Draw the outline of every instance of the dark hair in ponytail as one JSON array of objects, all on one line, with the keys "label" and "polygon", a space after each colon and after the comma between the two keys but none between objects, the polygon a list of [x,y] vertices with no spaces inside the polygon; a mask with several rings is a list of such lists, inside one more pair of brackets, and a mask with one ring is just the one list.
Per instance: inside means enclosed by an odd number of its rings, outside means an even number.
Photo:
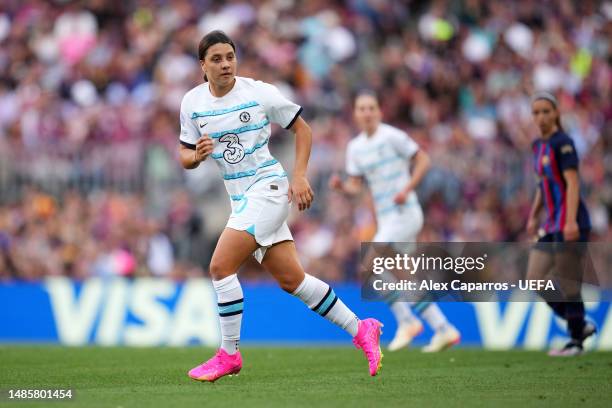
[{"label": "dark hair in ponytail", "polygon": [[555,122],[557,126],[560,131],[565,133],[565,132],[562,126],[561,121],[561,115],[557,107],[555,106],[556,111],[557,109],[558,114]]},{"label": "dark hair in ponytail", "polygon": [[[220,30],[214,30],[205,35],[200,41],[198,47],[198,56],[199,60],[204,60],[207,52],[210,47],[218,43],[229,44],[235,52],[236,50],[235,44],[227,34]],[[206,73],[204,75],[204,80],[207,81]]]}]

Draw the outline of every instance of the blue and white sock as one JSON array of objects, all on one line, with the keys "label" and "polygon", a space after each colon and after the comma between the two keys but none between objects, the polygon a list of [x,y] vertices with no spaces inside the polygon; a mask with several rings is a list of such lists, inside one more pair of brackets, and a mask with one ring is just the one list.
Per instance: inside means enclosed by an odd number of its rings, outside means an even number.
[{"label": "blue and white sock", "polygon": [[340,327],[347,332],[353,337],[357,335],[358,327],[358,319],[354,313],[341,301],[328,284],[308,274],[305,274],[305,279],[292,294],[300,299],[312,310],[331,322]]},{"label": "blue and white sock", "polygon": [[[402,323],[412,323],[419,319],[412,313],[411,307],[409,302],[400,301],[401,295],[400,291],[394,290],[389,290],[383,293],[383,299],[389,306],[395,318],[398,325]],[[381,280],[386,283],[394,283],[398,282],[397,278],[389,271],[384,271],[380,276]]]},{"label": "blue and white sock", "polygon": [[430,302],[424,301],[419,302],[412,303],[413,310],[420,315],[433,330],[437,332],[446,330],[451,327],[452,327],[441,310],[437,304]]},{"label": "blue and white sock", "polygon": [[407,323],[411,324],[418,320],[416,316],[412,313],[409,302],[401,302],[397,301],[389,304],[390,309],[392,312],[398,324],[403,323]]},{"label": "blue and white sock", "polygon": [[238,350],[243,309],[243,295],[242,288],[235,273],[223,279],[212,282],[217,296],[218,308],[222,340],[221,344],[221,348],[229,354],[235,354]]}]

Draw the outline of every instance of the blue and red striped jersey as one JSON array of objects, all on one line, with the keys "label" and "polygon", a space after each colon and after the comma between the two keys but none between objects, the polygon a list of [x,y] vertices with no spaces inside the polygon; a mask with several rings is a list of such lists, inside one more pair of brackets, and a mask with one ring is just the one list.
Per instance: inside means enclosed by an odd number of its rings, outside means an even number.
[{"label": "blue and red striped jersey", "polygon": [[[566,216],[566,182],[563,176],[563,172],[568,169],[578,169],[579,161],[574,144],[571,138],[562,131],[558,131],[547,140],[537,139],[532,145],[534,157],[535,170],[543,199],[544,207],[546,211],[546,220],[543,226],[546,233],[562,232],[565,224]],[[580,230],[589,230],[591,226],[589,215],[586,207],[580,198],[577,214],[577,222]]]}]

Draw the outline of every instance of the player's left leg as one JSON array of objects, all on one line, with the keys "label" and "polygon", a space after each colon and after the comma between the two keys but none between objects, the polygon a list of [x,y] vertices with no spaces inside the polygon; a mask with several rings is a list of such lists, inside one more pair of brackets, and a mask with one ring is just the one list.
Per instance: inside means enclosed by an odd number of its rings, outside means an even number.
[{"label": "player's left leg", "polygon": [[[444,350],[460,342],[460,333],[448,320],[437,304],[430,302],[427,298],[417,302],[410,302],[411,307],[413,312],[422,319],[434,330],[434,334],[428,344],[421,350],[424,352],[436,352]],[[424,223],[424,216],[420,206],[411,206],[404,209],[399,218],[391,223],[389,228],[390,232],[389,236],[400,242],[417,242],[418,235]],[[404,219],[410,220],[410,223],[403,222]]]},{"label": "player's left leg", "polygon": [[[390,351],[395,351],[407,346],[410,344],[414,337],[418,336],[423,330],[423,326],[420,320],[413,314],[409,302],[404,300],[400,290],[386,290],[376,293],[388,305],[396,320],[397,327],[393,338],[386,348]],[[384,243],[375,243],[368,247],[366,252],[362,259],[361,278],[365,285],[371,288],[376,280],[380,280],[385,284],[395,283],[399,280],[391,270],[385,270],[380,274],[373,274],[374,260],[381,257],[393,257],[396,252],[391,245]],[[377,235],[380,236],[380,229]]]},{"label": "player's left leg", "polygon": [[583,231],[581,235],[581,242],[559,242],[559,250],[554,253],[555,263],[555,274],[566,301],[564,304],[565,308],[565,318],[567,321],[568,329],[571,339],[561,350],[552,350],[549,355],[556,356],[572,356],[582,354],[584,340],[592,335],[596,333],[596,328],[591,322],[587,322],[585,318],[585,308],[581,295],[584,261],[584,259],[587,254],[586,242],[588,241],[588,232]]},{"label": "player's left leg", "polygon": [[[526,277],[527,280],[541,280],[550,278],[551,273],[554,265],[554,252],[552,238],[547,236],[540,239],[538,243],[531,250],[529,254]],[[566,320],[566,303],[556,296],[554,297],[546,291],[542,291],[537,293],[542,297],[557,316]]]},{"label": "player's left leg", "polygon": [[300,263],[294,241],[283,241],[268,248],[262,261],[262,265],[268,270],[277,281],[282,289],[303,301],[310,309],[341,328],[351,335],[356,346],[364,351],[369,364],[369,371],[372,376],[376,375],[381,368],[382,354],[380,348],[381,323],[374,319],[359,320],[355,314],[340,300],[329,285],[313,276],[305,273]]},{"label": "player's left leg", "polygon": [[[379,244],[370,247],[363,260],[366,271],[372,271],[372,265],[374,257],[394,257],[398,252],[393,243],[399,241],[412,242],[421,227],[418,221],[409,225],[394,218],[387,220],[381,220],[377,232],[372,241]],[[419,318],[412,311],[410,302],[405,301],[400,291],[392,290],[383,293],[383,299],[389,307],[396,321],[397,327],[394,335],[387,347],[389,351],[396,351],[409,345],[415,337],[422,333],[423,325]],[[386,284],[399,281],[392,271],[386,269],[382,274],[375,276]]]}]

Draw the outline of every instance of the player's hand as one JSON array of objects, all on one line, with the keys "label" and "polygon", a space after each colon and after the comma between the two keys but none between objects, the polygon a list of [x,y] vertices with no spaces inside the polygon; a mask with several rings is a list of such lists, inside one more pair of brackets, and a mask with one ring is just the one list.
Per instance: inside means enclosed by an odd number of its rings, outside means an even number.
[{"label": "player's hand", "polygon": [[528,235],[532,236],[532,237],[536,235],[537,234],[538,224],[536,218],[532,217],[531,216],[528,220],[526,227]]},{"label": "player's hand", "polygon": [[198,139],[196,143],[196,147],[194,159],[197,163],[204,161],[212,152],[214,147],[212,139],[205,133],[201,138]]},{"label": "player's hand", "polygon": [[293,179],[289,188],[288,195],[288,201],[291,202],[294,198],[298,205],[299,211],[303,211],[310,208],[312,202],[314,198],[314,193],[310,186],[309,182],[305,176],[297,176],[293,178]]},{"label": "player's hand", "polygon": [[331,177],[328,184],[331,189],[342,192],[343,190],[343,183],[341,178],[336,174],[335,174],[331,176]]},{"label": "player's hand", "polygon": [[404,203],[406,202],[409,192],[411,191],[405,191],[403,190],[398,193],[395,196],[393,200],[395,204],[400,205],[406,204]]},{"label": "player's hand", "polygon": [[574,221],[566,223],[563,229],[563,235],[564,241],[577,241],[579,238],[580,234],[578,225],[576,221]]}]

